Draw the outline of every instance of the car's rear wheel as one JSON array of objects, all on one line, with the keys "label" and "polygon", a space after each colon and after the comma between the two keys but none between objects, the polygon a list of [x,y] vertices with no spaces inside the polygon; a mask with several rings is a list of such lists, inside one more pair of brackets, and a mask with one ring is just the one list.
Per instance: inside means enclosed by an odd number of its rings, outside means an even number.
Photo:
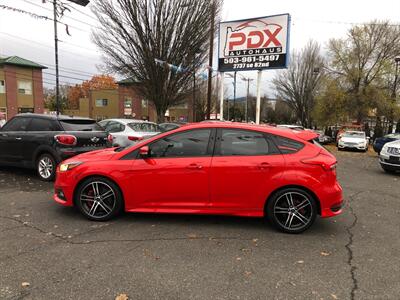
[{"label": "car's rear wheel", "polygon": [[267,207],[267,217],[278,230],[288,233],[300,233],[306,230],[314,223],[317,213],[317,207],[315,199],[307,191],[297,188],[287,188],[277,192],[268,200]]},{"label": "car's rear wheel", "polygon": [[101,221],[106,221],[114,217],[120,213],[123,207],[123,199],[121,191],[115,183],[105,178],[99,177],[93,177],[86,180],[81,184],[80,184],[76,193],[75,203],[83,215],[90,220]]},{"label": "car's rear wheel", "polygon": [[41,155],[40,156],[37,160],[36,167],[36,168],[39,178],[44,181],[50,181],[54,180],[56,172],[56,162],[54,158],[51,154],[46,153]]}]

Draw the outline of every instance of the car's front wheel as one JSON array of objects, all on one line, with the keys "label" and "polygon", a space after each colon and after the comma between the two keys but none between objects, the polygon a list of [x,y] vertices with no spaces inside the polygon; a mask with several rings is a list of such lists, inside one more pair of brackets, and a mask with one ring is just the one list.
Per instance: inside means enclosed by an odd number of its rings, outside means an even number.
[{"label": "car's front wheel", "polygon": [[80,184],[76,193],[75,202],[82,214],[88,219],[98,221],[106,221],[114,217],[120,213],[123,207],[123,199],[121,191],[115,183],[103,177],[93,177],[86,180],[81,184]]},{"label": "car's front wheel", "polygon": [[314,197],[304,190],[297,188],[287,188],[277,192],[268,200],[267,207],[267,217],[278,230],[288,233],[300,233],[306,230],[314,223],[317,213],[317,206]]},{"label": "car's front wheel", "polygon": [[50,181],[54,180],[56,172],[56,162],[53,156],[47,153],[45,153],[40,156],[37,160],[36,168],[39,178],[44,181]]}]

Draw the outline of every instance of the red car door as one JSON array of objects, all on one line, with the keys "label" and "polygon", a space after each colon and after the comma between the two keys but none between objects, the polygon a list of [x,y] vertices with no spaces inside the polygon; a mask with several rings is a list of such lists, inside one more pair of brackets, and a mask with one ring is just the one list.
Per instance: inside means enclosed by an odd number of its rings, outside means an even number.
[{"label": "red car door", "polygon": [[149,156],[145,158],[140,158],[136,159],[133,165],[132,182],[132,186],[135,186],[134,193],[134,202],[137,209],[153,211],[164,211],[180,209],[190,212],[200,209],[204,209],[209,203],[209,181],[211,161],[211,150],[213,147],[215,130],[211,129],[196,129],[172,134],[157,140],[149,144]]},{"label": "red car door", "polygon": [[236,211],[262,212],[266,197],[277,185],[281,176],[284,166],[284,159],[269,136],[263,133],[255,131],[234,129],[219,129],[217,137],[216,151],[212,160],[211,169],[211,207],[217,210]]}]

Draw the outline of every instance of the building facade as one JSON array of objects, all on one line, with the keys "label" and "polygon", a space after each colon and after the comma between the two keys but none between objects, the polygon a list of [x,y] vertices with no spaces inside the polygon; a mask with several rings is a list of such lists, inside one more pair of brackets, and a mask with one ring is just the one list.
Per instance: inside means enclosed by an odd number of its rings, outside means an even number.
[{"label": "building facade", "polygon": [[47,68],[46,67],[17,56],[10,56],[12,57],[0,58],[0,112],[4,113],[7,120],[19,113],[32,112],[39,113],[43,113],[44,109],[43,83],[42,76],[42,70]]},{"label": "building facade", "polygon": [[[75,110],[64,110],[63,114],[75,116],[87,117],[99,120],[111,118],[123,118],[142,119],[157,122],[157,115],[155,107],[153,103],[141,97],[138,91],[139,83],[130,79],[126,79],[118,82],[118,89],[103,89],[89,91],[89,98],[81,98],[79,101],[79,109]],[[169,109],[166,114],[165,119],[171,121],[189,121],[189,111],[187,103]]]}]

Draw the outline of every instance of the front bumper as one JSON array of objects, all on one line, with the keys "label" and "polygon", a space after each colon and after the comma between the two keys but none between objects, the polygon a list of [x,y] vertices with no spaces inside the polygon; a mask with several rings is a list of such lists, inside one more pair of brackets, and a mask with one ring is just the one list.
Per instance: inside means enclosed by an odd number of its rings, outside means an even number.
[{"label": "front bumper", "polygon": [[[400,157],[392,155],[390,155],[390,156],[383,153],[381,153],[379,157],[379,161],[382,167],[391,170],[396,171],[400,171]],[[394,159],[395,158],[397,159]]]},{"label": "front bumper", "polygon": [[357,145],[345,144],[338,144],[338,148],[343,149],[350,149],[361,150],[365,150],[369,147],[368,146],[364,145],[359,145],[355,144]]},{"label": "front bumper", "polygon": [[73,200],[73,193],[75,186],[76,180],[73,176],[71,172],[61,172],[57,169],[56,179],[54,187],[54,191],[53,198],[56,202],[64,206],[72,206],[74,205]]}]

